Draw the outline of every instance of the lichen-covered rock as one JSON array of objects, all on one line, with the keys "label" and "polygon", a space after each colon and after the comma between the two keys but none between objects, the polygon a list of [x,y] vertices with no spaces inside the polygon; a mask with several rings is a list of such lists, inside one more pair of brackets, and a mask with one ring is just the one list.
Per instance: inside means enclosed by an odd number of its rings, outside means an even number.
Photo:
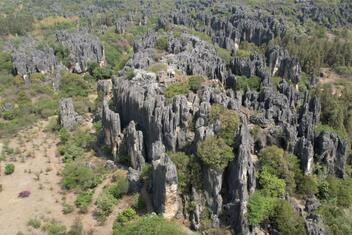
[{"label": "lichen-covered rock", "polygon": [[61,126],[61,127],[69,129],[73,128],[76,125],[82,120],[81,115],[80,117],[76,111],[75,113],[73,102],[71,98],[64,98],[59,101],[59,122]]}]

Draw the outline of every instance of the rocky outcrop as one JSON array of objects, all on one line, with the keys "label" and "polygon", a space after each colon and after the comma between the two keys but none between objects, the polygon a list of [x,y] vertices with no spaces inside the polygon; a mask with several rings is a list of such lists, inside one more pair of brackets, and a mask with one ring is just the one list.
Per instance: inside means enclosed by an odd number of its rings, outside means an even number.
[{"label": "rocky outcrop", "polygon": [[127,126],[131,120],[139,124],[139,129],[143,132],[146,149],[147,158],[149,161],[154,160],[152,157],[152,149],[151,147],[154,142],[161,141],[165,146],[167,151],[174,151],[179,148],[182,144],[188,129],[188,121],[189,109],[186,97],[182,96],[175,97],[170,105],[165,105],[164,97],[161,94],[160,88],[154,77],[149,77],[148,74],[144,74],[145,76],[139,77],[138,75],[130,81],[128,80],[114,80],[114,86],[113,90],[114,98],[114,105],[118,113],[120,114],[122,126]]},{"label": "rocky outcrop", "polygon": [[8,51],[12,56],[13,72],[15,75],[19,75],[23,77],[28,78],[29,75],[33,73],[48,73],[53,71],[57,63],[56,58],[54,54],[54,49],[47,47],[40,48],[37,42],[30,38],[25,38],[18,48],[13,47],[9,47]]},{"label": "rocky outcrop", "polygon": [[110,79],[106,79],[108,80],[101,80],[97,81],[97,96],[98,94],[97,101],[95,115],[94,119],[97,121],[101,120],[103,115],[103,111],[104,99],[109,100],[111,99],[112,85],[112,83]]},{"label": "rocky outcrop", "polygon": [[104,55],[104,50],[103,46],[99,40],[94,36],[88,33],[86,30],[82,29],[82,30],[73,33],[65,32],[61,31],[56,33],[56,37],[58,42],[62,43],[62,45],[70,50],[69,65],[70,70],[76,73],[82,73],[88,70],[88,65],[95,63],[99,65],[103,65],[105,60]]},{"label": "rocky outcrop", "polygon": [[274,47],[275,48],[270,48],[266,53],[267,63],[271,71],[271,75],[274,76],[278,76],[286,78],[294,83],[298,83],[300,81],[301,71],[301,67],[298,58],[291,58],[289,55],[288,51],[280,48]]},{"label": "rocky outcrop", "polygon": [[59,122],[61,126],[61,127],[69,129],[73,128],[76,125],[82,120],[81,115],[80,117],[76,111],[75,113],[73,102],[71,98],[64,98],[59,101]]},{"label": "rocky outcrop", "polygon": [[[174,37],[171,33],[167,37],[167,50],[168,54],[164,59],[167,63],[172,65],[176,69],[187,75],[204,75],[212,79],[217,79],[224,82],[228,77],[228,73],[226,67],[226,63],[218,56],[214,46],[194,36],[184,33],[178,37]],[[135,53],[132,59],[126,64],[130,67],[140,69],[144,69],[161,59],[156,57],[158,53],[154,50],[155,44],[157,40],[157,35],[153,32],[149,32],[140,40],[134,44],[134,49]]]},{"label": "rocky outcrop", "polygon": [[314,145],[316,157],[316,161],[325,165],[328,167],[328,172],[335,175],[338,177],[343,178],[345,173],[344,174],[344,170],[346,162],[347,154],[347,142],[343,140],[338,136],[336,134],[323,131],[315,138],[315,145]]},{"label": "rocky outcrop", "polygon": [[117,157],[118,149],[120,145],[122,140],[122,136],[120,118],[119,114],[111,110],[110,109],[108,105],[108,100],[104,100],[103,106],[102,117],[102,124],[103,128],[104,140],[105,145],[110,146],[112,151],[113,156],[115,161],[118,160]]},{"label": "rocky outcrop", "polygon": [[248,129],[246,117],[242,116],[242,126],[237,136],[235,149],[236,155],[235,159],[230,163],[227,171],[228,197],[228,202],[225,206],[227,215],[230,215],[229,222],[234,229],[236,234],[248,234],[249,230],[246,218],[247,206],[250,193],[254,192],[255,186],[255,169],[251,153],[253,149],[253,141]]},{"label": "rocky outcrop", "polygon": [[179,209],[178,196],[177,192],[178,184],[177,172],[176,167],[169,157],[164,154],[160,155],[160,159],[155,160],[152,162],[153,168],[152,179],[152,190],[153,204],[155,211],[162,214],[165,218],[170,219],[174,217]]},{"label": "rocky outcrop", "polygon": [[222,210],[223,201],[222,197],[220,193],[222,188],[223,175],[223,171],[219,171],[209,168],[205,168],[203,173],[204,177],[204,183],[205,191],[204,191],[207,204],[207,205],[209,209],[213,227],[219,227],[220,225],[220,221],[219,216]]},{"label": "rocky outcrop", "polygon": [[130,165],[133,169],[140,171],[141,171],[145,163],[145,153],[143,139],[143,134],[141,131],[137,131],[136,129],[136,125],[134,121],[131,121],[127,128],[124,130],[123,135],[123,139],[121,149],[119,149],[119,154],[127,157]]}]

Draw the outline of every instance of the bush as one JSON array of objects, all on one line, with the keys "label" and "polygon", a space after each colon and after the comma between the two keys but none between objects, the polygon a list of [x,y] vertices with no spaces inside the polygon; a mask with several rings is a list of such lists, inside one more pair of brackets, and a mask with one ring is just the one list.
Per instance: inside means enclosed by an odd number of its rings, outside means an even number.
[{"label": "bush", "polygon": [[305,224],[303,218],[298,215],[294,210],[294,209],[290,203],[286,201],[282,200],[280,200],[277,204],[273,217],[274,219],[275,228],[278,230],[279,234],[296,235],[302,235],[307,234],[305,227]]},{"label": "bush", "polygon": [[130,68],[126,70],[126,78],[129,80],[131,80],[133,77],[134,79],[135,73],[133,68]]},{"label": "bush", "polygon": [[68,214],[73,212],[74,211],[74,207],[72,205],[65,203],[63,205],[63,214]]},{"label": "bush", "polygon": [[27,223],[27,226],[29,226],[35,229],[37,229],[41,227],[41,222],[40,220],[36,218],[34,218],[30,219]]},{"label": "bush", "polygon": [[77,74],[66,72],[64,72],[61,77],[61,87],[60,85],[61,92],[61,96],[64,97],[71,97],[80,96],[87,97],[90,91],[93,90],[89,83],[81,76]]},{"label": "bush", "polygon": [[88,210],[88,206],[91,204],[92,200],[92,193],[88,192],[83,192],[79,193],[75,201],[75,204],[77,208],[79,208],[81,213],[86,213]]},{"label": "bush", "polygon": [[152,72],[157,73],[162,71],[166,71],[167,70],[167,66],[166,64],[156,63],[157,64],[153,64],[148,67],[147,70]]},{"label": "bush", "polygon": [[139,212],[143,212],[146,208],[146,204],[142,197],[140,193],[136,193],[134,194],[133,194],[132,198],[131,207],[135,210]]},{"label": "bush", "polygon": [[297,157],[293,155],[286,155],[283,149],[282,149],[274,145],[265,148],[261,150],[259,154],[260,164],[261,169],[265,168],[269,173],[278,177],[279,178],[284,179],[286,186],[287,191],[290,193],[296,192],[296,182],[302,174],[301,169],[300,171],[299,161]]},{"label": "bush", "polygon": [[83,229],[83,226],[80,220],[76,219],[75,220],[71,227],[70,226],[70,231],[66,234],[69,235],[84,235],[85,233]]},{"label": "bush", "polygon": [[240,119],[238,113],[232,110],[230,110],[219,104],[215,104],[211,106],[211,110],[210,117],[213,123],[219,120],[221,124],[221,128],[219,134],[217,135],[223,139],[224,139],[227,145],[232,146],[234,142],[235,134],[239,127],[240,123]]},{"label": "bush", "polygon": [[189,89],[194,92],[196,93],[201,87],[202,83],[207,80],[202,76],[196,75],[192,76],[191,75],[188,79]]},{"label": "bush", "polygon": [[275,199],[271,197],[264,196],[260,191],[256,191],[252,196],[251,194],[248,204],[248,211],[247,215],[248,223],[251,225],[255,225],[259,224],[270,217],[273,213],[276,199]]},{"label": "bush", "polygon": [[216,170],[221,171],[227,166],[229,161],[233,160],[234,156],[233,151],[232,153],[232,148],[228,146],[222,138],[212,137],[205,139],[200,145],[199,145],[197,150],[197,154],[202,161],[208,166]]},{"label": "bush", "polygon": [[134,220],[130,222],[125,226],[116,228],[113,230],[113,235],[121,235],[140,234],[147,235],[164,234],[183,235],[188,234],[184,231],[183,231],[181,226],[176,223],[172,221],[168,221],[160,216],[154,215],[147,215]]},{"label": "bush", "polygon": [[166,36],[160,36],[157,40],[155,44],[155,48],[157,49],[166,51],[168,47],[168,43],[167,38]]},{"label": "bush", "polygon": [[98,197],[96,203],[97,208],[96,209],[95,214],[99,222],[105,222],[106,218],[112,213],[114,207],[117,202],[117,199],[110,193],[106,190],[105,189]]},{"label": "bush", "polygon": [[280,179],[275,175],[271,174],[269,170],[265,167],[261,170],[258,179],[260,187],[262,190],[263,195],[273,197],[278,197],[282,196],[285,192],[285,187],[286,185],[284,180]]},{"label": "bush", "polygon": [[167,101],[171,101],[172,98],[177,95],[184,95],[188,93],[189,91],[189,87],[187,82],[179,82],[169,85],[165,90],[164,95]]},{"label": "bush", "polygon": [[299,194],[307,195],[311,196],[318,193],[319,189],[318,188],[318,183],[317,179],[313,176],[308,175],[304,175],[301,179],[299,184],[297,184]]},{"label": "bush", "polygon": [[124,177],[118,177],[116,181],[113,185],[109,187],[109,193],[115,197],[116,199],[120,199],[123,195],[127,194],[128,190],[128,182],[126,178]]},{"label": "bush", "polygon": [[178,185],[180,192],[184,192],[189,181],[190,180],[189,169],[190,158],[185,153],[181,152],[177,152],[173,153],[174,152],[170,152],[166,154],[171,158],[172,162],[176,165],[177,171],[178,181]]},{"label": "bush", "polygon": [[254,90],[256,91],[260,89],[260,85],[261,81],[259,77],[256,76],[248,78],[245,76],[236,76],[236,87],[235,85],[236,90],[241,90],[245,91],[249,89],[250,90]]},{"label": "bush", "polygon": [[136,212],[133,208],[127,208],[127,209],[121,212],[116,219],[113,226],[113,230],[120,226],[124,226],[125,225],[129,222],[136,219],[138,216]]},{"label": "bush", "polygon": [[15,165],[11,163],[10,164],[6,164],[5,167],[5,173],[4,171],[5,175],[9,175],[13,173],[15,170]]},{"label": "bush", "polygon": [[52,220],[50,221],[44,225],[42,229],[47,232],[48,235],[66,235],[66,227],[62,224],[54,220]]},{"label": "bush", "polygon": [[71,163],[66,163],[64,169],[62,173],[62,184],[64,188],[69,190],[72,189],[79,189],[84,190],[91,189],[97,186],[99,179],[97,175],[95,174],[94,170],[78,162],[69,162]]},{"label": "bush", "polygon": [[232,58],[231,53],[225,49],[220,47],[216,47],[216,51],[218,56],[223,59],[226,63],[230,63]]}]

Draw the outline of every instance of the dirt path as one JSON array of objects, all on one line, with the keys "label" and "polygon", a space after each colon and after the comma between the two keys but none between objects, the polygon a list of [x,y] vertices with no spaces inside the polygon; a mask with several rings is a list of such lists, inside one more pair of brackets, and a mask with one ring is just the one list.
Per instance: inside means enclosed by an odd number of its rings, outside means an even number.
[{"label": "dirt path", "polygon": [[[76,197],[75,193],[68,193],[63,191],[60,186],[60,182],[61,178],[60,173],[64,166],[60,159],[57,156],[57,145],[59,141],[55,135],[49,132],[45,132],[45,128],[49,122],[43,121],[33,127],[23,131],[18,135],[9,141],[9,147],[14,150],[15,154],[10,154],[8,162],[1,162],[2,170],[6,163],[10,162],[15,164],[15,172],[11,175],[5,175],[1,171],[0,180],[3,190],[0,194],[0,234],[13,235],[20,231],[24,234],[45,234],[43,231],[29,227],[27,224],[30,219],[37,218],[41,220],[50,219],[54,219],[60,222],[69,229],[76,219],[80,220],[84,228],[89,234],[106,235],[111,234],[113,222],[119,212],[127,208],[131,199],[127,196],[121,199],[115,207],[113,212],[104,225],[100,226],[93,216],[95,208],[94,202],[105,186],[111,182],[111,175],[108,175],[105,179],[95,190],[93,197],[93,202],[86,214],[81,214],[77,208],[71,213],[67,214],[63,214],[63,204],[66,203],[73,205]],[[18,194],[26,189],[31,192],[30,196],[22,199],[18,198]],[[0,139],[1,147],[6,141]]]}]

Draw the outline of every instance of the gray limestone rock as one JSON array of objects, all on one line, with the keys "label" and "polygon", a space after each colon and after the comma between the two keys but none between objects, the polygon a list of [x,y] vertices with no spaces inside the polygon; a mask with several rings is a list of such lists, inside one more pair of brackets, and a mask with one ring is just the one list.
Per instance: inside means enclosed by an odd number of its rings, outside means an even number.
[{"label": "gray limestone rock", "polygon": [[64,98],[59,101],[59,121],[60,125],[64,128],[70,129],[72,128],[82,120],[81,116],[77,115],[79,114],[75,112],[73,102],[71,98]]}]

